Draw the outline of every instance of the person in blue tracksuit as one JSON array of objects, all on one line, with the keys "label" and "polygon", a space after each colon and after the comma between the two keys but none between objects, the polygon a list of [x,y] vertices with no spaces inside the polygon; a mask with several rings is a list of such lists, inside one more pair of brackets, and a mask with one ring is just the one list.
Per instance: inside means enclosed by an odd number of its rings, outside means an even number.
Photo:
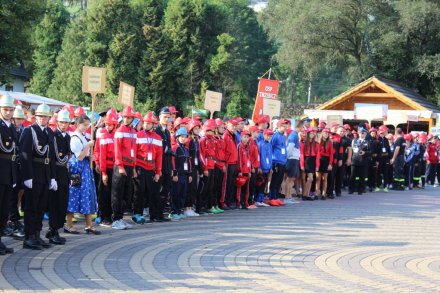
[{"label": "person in blue tracksuit", "polygon": [[264,192],[268,182],[268,177],[272,169],[272,145],[270,142],[272,135],[274,134],[272,130],[266,129],[263,133],[264,137],[263,141],[258,142],[259,153],[260,157],[260,168],[262,172],[261,177],[262,175],[263,181],[257,187],[255,202],[256,207],[264,206],[268,206],[264,201]]},{"label": "person in blue tracksuit", "polygon": [[[277,123],[277,130],[272,137],[271,142],[273,153],[272,168],[273,172],[270,187],[270,199],[277,201],[278,199],[278,192],[282,183],[284,176],[285,170],[285,166],[287,162],[287,153],[285,133],[290,120],[286,119],[280,119]],[[281,205],[282,203],[280,200],[279,202]]]}]

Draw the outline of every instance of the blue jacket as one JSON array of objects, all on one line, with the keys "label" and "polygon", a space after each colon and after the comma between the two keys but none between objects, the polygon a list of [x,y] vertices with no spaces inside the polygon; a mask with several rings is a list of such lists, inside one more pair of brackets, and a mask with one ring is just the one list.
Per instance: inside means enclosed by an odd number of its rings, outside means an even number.
[{"label": "blue jacket", "polygon": [[240,142],[241,144],[241,132],[237,130],[235,136],[236,134],[236,140],[237,146]]},{"label": "blue jacket", "polygon": [[264,136],[262,131],[260,131],[257,138],[256,137],[256,141],[257,143],[265,141],[264,140]]},{"label": "blue jacket", "polygon": [[276,131],[272,137],[270,142],[272,146],[273,154],[273,164],[278,164],[285,165],[287,162],[287,160],[286,139],[284,135],[277,131]]},{"label": "blue jacket", "polygon": [[272,166],[272,146],[270,142],[265,142],[267,141],[263,140],[259,142],[258,141],[258,145],[260,157],[260,167],[263,173],[267,173],[271,170]]}]

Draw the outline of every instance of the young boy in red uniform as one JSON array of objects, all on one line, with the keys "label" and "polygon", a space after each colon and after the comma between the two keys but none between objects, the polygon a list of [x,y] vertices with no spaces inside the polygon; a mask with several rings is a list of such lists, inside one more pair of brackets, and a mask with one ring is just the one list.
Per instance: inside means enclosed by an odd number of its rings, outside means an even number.
[{"label": "young boy in red uniform", "polygon": [[247,177],[246,183],[241,186],[237,186],[237,191],[236,195],[237,207],[240,203],[242,209],[248,209],[249,205],[248,203],[249,193],[249,185],[252,167],[251,162],[251,150],[249,142],[251,135],[248,131],[242,131],[241,136],[241,141],[238,147],[238,155],[237,170],[238,174],[237,178],[243,177]]}]

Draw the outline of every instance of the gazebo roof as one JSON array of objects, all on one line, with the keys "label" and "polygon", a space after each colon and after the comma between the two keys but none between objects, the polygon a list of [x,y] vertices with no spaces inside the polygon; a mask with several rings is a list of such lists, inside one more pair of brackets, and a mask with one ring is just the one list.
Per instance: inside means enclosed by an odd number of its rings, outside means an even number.
[{"label": "gazebo roof", "polygon": [[440,107],[425,98],[415,91],[397,82],[385,79],[380,77],[372,76],[372,77],[364,81],[352,88],[321,105],[316,109],[321,110],[353,110],[355,102],[361,103],[384,104],[388,104],[390,109],[415,110],[433,111],[439,113],[440,111]]}]

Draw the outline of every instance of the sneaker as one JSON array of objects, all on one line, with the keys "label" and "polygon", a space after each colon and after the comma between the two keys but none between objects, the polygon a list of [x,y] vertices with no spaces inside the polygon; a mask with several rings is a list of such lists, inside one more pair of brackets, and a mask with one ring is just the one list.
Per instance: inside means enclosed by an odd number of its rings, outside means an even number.
[{"label": "sneaker", "polygon": [[388,191],[390,190],[386,187],[382,190],[386,193],[390,192]]},{"label": "sneaker", "polygon": [[127,228],[124,223],[122,219],[120,220],[114,221],[112,225],[112,229],[120,230],[124,230],[127,229]]},{"label": "sneaker", "polygon": [[104,220],[99,224],[99,226],[104,227],[112,227],[112,223],[108,221]]},{"label": "sneaker", "polygon": [[378,187],[376,187],[374,191],[376,192],[380,192],[380,188]]},{"label": "sneaker", "polygon": [[269,207],[270,205],[263,202],[260,203],[262,207]]},{"label": "sneaker", "polygon": [[121,220],[123,224],[124,224],[127,229],[129,229],[133,228],[133,225],[130,224],[126,222],[122,219]]},{"label": "sneaker", "polygon": [[251,205],[247,208],[250,209],[257,209],[258,207],[257,206],[253,204],[254,205]]},{"label": "sneaker", "polygon": [[255,206],[260,207],[264,207],[263,204],[265,203],[259,202],[255,202]]},{"label": "sneaker", "polygon": [[192,216],[193,210],[191,209],[187,210],[185,210],[184,213],[185,216],[190,217]]},{"label": "sneaker", "polygon": [[279,206],[284,206],[287,204],[285,203],[284,202],[284,201],[280,199],[275,200],[278,202]]},{"label": "sneaker", "polygon": [[132,216],[132,221],[137,224],[144,224],[145,222],[145,218],[140,214],[136,214]]},{"label": "sneaker", "polygon": [[180,220],[181,219],[179,215],[177,214],[169,214],[168,217],[169,219],[174,220]]},{"label": "sneaker", "polygon": [[295,204],[298,202],[296,201],[292,198],[287,198],[285,199],[284,200],[284,204]]},{"label": "sneaker", "polygon": [[279,206],[279,205],[278,201],[273,199],[274,200],[270,200],[269,203],[270,206]]},{"label": "sneaker", "polygon": [[191,217],[196,217],[201,216],[193,210],[191,210]]},{"label": "sneaker", "polygon": [[99,225],[102,221],[101,217],[97,217],[95,220],[95,223]]},{"label": "sneaker", "polygon": [[222,213],[225,211],[222,209],[218,206],[214,207],[221,213]]},{"label": "sneaker", "polygon": [[187,216],[183,213],[177,215],[182,219],[185,219]]},{"label": "sneaker", "polygon": [[213,207],[208,211],[213,214],[217,214],[222,213],[214,207]]}]

